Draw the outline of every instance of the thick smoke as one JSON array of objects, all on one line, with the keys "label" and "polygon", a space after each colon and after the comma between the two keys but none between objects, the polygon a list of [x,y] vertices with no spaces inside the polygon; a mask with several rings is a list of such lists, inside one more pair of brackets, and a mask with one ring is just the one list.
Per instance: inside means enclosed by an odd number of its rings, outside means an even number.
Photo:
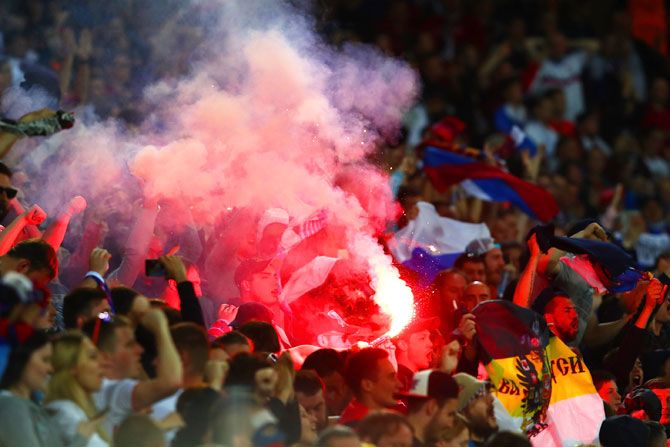
[{"label": "thick smoke", "polygon": [[[325,44],[315,31],[314,24],[305,10],[277,0],[200,1],[189,13],[203,21],[205,32],[188,77],[157,82],[145,89],[146,110],[150,110],[139,135],[131,136],[116,123],[88,120],[28,151],[24,146],[22,164],[32,177],[32,188],[48,212],[54,212],[73,195],[83,194],[110,226],[131,224],[134,200],[149,199],[168,204],[169,214],[162,212],[157,225],[174,233],[190,225],[204,234],[217,234],[215,229],[232,209],[252,210],[258,215],[268,208],[284,208],[296,223],[321,210],[326,210],[329,224],[324,232],[329,241],[313,253],[332,255],[345,248],[349,253],[344,272],[367,272],[377,293],[376,299],[383,311],[411,318],[411,295],[375,238],[394,211],[387,177],[366,159],[386,139],[395,137],[402,113],[411,105],[417,90],[416,74],[404,63],[384,56],[370,47],[352,44],[338,50]],[[227,229],[232,240],[248,232],[248,228]],[[396,332],[407,322],[395,319],[391,330]]]}]

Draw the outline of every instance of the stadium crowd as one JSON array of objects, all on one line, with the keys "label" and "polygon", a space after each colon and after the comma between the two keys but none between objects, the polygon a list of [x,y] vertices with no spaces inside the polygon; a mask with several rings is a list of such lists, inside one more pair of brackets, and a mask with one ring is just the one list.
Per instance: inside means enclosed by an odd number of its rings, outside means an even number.
[{"label": "stadium crowd", "polygon": [[[222,246],[214,236],[202,235],[202,252],[196,257],[164,251],[175,242],[153,234],[158,204],[146,202],[133,212],[134,220],[103,244],[113,222],[100,222],[86,211],[86,200],[75,196],[64,211],[49,220],[31,198],[30,173],[13,166],[10,151],[18,136],[0,132],[0,294],[0,446],[192,446],[263,447],[273,445],[309,447],[434,447],[550,445],[665,446],[670,428],[670,210],[670,84],[666,41],[645,42],[635,32],[635,9],[620,1],[354,0],[319,2],[317,27],[333,46],[356,41],[372,44],[385,54],[409,61],[419,74],[423,89],[415,106],[404,116],[402,136],[380,148],[373,158],[387,174],[402,212],[379,239],[390,246],[393,233],[415,222],[429,203],[439,216],[487,226],[491,236],[461,241],[465,249],[454,263],[422,284],[416,271],[395,261],[416,296],[416,315],[404,329],[387,340],[366,278],[352,278],[348,284],[325,280],[286,303],[285,240],[316,237],[324,224],[318,217],[295,228],[284,209],[239,210],[222,220],[218,233],[232,227],[240,234],[233,246]],[[38,86],[58,98],[53,108],[86,110],[137,129],[147,111],[141,97],[144,85],[186,74],[204,28],[189,20],[191,10],[180,2],[13,0],[0,2],[0,90],[3,114],[11,113],[10,91]],[[439,193],[424,169],[423,150],[436,122],[447,126],[455,144],[483,148],[480,157],[550,192],[560,210],[548,227],[508,202],[489,202],[457,185]],[[514,127],[531,140],[537,151],[511,151],[507,140]],[[22,116],[18,122],[29,122],[54,115],[46,109]],[[79,220],[81,238],[67,238],[68,225]],[[203,282],[198,272],[220,269]]]}]

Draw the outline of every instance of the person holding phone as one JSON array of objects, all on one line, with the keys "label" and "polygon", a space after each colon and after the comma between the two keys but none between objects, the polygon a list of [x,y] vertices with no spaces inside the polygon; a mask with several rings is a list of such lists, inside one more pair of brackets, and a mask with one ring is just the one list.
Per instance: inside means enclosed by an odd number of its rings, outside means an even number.
[{"label": "person holding phone", "polygon": [[103,376],[98,350],[88,337],[79,331],[73,330],[62,334],[53,342],[53,354],[51,359],[54,370],[49,385],[46,397],[46,408],[51,411],[53,420],[58,426],[60,430],[60,436],[65,445],[71,445],[79,435],[87,438],[86,447],[108,447],[111,437],[101,425],[107,413],[106,408],[101,411],[97,408],[93,399],[93,393],[101,389]]}]

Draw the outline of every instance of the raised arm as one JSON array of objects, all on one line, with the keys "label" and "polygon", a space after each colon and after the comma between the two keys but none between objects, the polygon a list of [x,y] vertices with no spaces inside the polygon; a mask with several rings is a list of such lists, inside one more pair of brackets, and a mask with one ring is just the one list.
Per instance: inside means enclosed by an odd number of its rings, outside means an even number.
[{"label": "raised arm", "polygon": [[139,382],[133,391],[132,398],[132,407],[136,411],[146,408],[158,401],[175,393],[182,386],[183,375],[182,364],[177,350],[174,344],[170,333],[167,319],[162,310],[152,309],[143,316],[141,324],[155,336],[157,351],[157,357],[156,378]]},{"label": "raised arm", "polygon": [[5,230],[0,233],[0,256],[6,254],[13,246],[18,236],[27,225],[40,225],[46,218],[46,213],[37,205],[33,205],[30,209],[17,217],[14,220]]},{"label": "raised arm", "polygon": [[539,262],[542,255],[534,233],[528,240],[527,244],[530,251],[530,258],[528,264],[521,274],[515,291],[513,301],[516,305],[527,308],[531,307],[532,301],[532,294],[538,271]]},{"label": "raised arm", "polygon": [[77,196],[71,199],[66,210],[58,215],[56,219],[48,226],[41,238],[55,249],[53,250],[59,250],[64,238],[70,221],[73,216],[84,211],[87,205],[86,200],[81,196]]},{"label": "raised arm", "polygon": [[154,203],[150,203],[145,200],[144,205],[138,214],[124,247],[124,251],[123,258],[119,267],[114,271],[110,273],[108,280],[111,282],[118,282],[129,287],[132,287],[141,271],[146,254],[152,237],[156,219],[158,214],[158,206]]}]

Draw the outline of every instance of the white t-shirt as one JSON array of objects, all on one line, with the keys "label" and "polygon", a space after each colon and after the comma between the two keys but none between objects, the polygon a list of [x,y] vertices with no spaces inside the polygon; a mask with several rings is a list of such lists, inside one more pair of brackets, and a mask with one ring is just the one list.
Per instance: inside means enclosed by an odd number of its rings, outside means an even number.
[{"label": "white t-shirt", "polygon": [[96,392],[93,397],[97,408],[102,409],[109,409],[109,412],[104,422],[104,426],[108,433],[114,433],[114,429],[129,415],[133,413],[132,402],[132,397],[134,389],[138,382],[137,380],[131,379],[115,380],[103,379],[103,383],[100,391]]},{"label": "white t-shirt", "polygon": [[[57,400],[48,403],[46,407],[50,412],[50,416],[58,427],[64,445],[71,445],[76,437],[78,428],[81,423],[89,419],[84,412],[77,404],[72,401],[66,400]],[[101,438],[98,433],[93,433],[86,445],[88,447],[109,447],[108,443]]]},{"label": "white t-shirt", "polygon": [[542,92],[552,88],[559,88],[563,90],[566,102],[565,119],[573,121],[583,112],[585,108],[582,84],[581,79],[581,74],[587,61],[587,53],[580,51],[568,54],[559,60],[555,60],[548,58],[543,61],[531,85],[530,92],[537,93]]},{"label": "white t-shirt", "polygon": [[[152,407],[151,417],[155,422],[160,422],[176,411],[177,401],[183,392],[183,388],[174,393],[174,394],[155,403]],[[171,443],[178,429],[171,430],[165,431],[164,435],[168,445]]]}]

